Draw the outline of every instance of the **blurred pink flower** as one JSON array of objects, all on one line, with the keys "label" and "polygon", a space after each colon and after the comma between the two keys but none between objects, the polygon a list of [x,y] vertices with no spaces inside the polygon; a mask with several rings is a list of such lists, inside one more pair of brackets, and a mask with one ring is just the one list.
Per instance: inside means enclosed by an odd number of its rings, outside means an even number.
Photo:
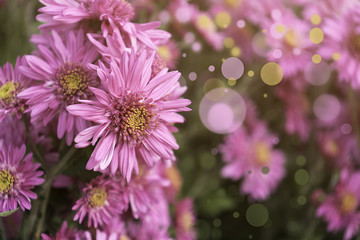
[{"label": "blurred pink flower", "polygon": [[196,238],[195,223],[196,225],[196,217],[194,211],[193,200],[189,198],[187,198],[178,202],[175,207],[175,222],[176,234],[177,240],[195,240]]},{"label": "blurred pink flower", "polygon": [[64,221],[61,226],[61,227],[58,231],[55,236],[51,235],[44,234],[41,234],[42,240],[66,240],[64,239],[71,240],[92,240],[90,232],[77,230],[78,229],[69,228],[66,221]]},{"label": "blurred pink flower", "polygon": [[118,215],[123,212],[127,207],[128,203],[123,195],[123,191],[119,187],[115,180],[102,175],[92,180],[83,190],[83,195],[75,204],[71,210],[78,210],[74,217],[74,221],[80,220],[79,221],[81,224],[86,215],[88,215],[88,227],[93,225],[96,229],[99,226],[103,226],[109,223],[113,217]]},{"label": "blurred pink flower", "polygon": [[341,16],[333,14],[332,18],[326,18],[323,28],[322,27],[325,36],[322,44],[319,50],[320,55],[327,59],[334,59],[333,63],[338,72],[339,80],[350,83],[353,88],[360,89],[360,60],[359,62],[360,54],[360,27],[359,29],[360,21],[360,7],[359,3],[357,5],[347,8]]},{"label": "blurred pink flower", "polygon": [[0,140],[0,212],[10,211],[20,207],[22,211],[29,210],[31,209],[31,199],[36,199],[37,195],[31,191],[34,187],[43,183],[45,180],[39,177],[44,173],[41,171],[37,171],[40,165],[39,163],[33,163],[32,158],[32,154],[28,154],[24,157],[26,148],[24,144],[19,148],[14,147],[11,145],[6,145]]},{"label": "blurred pink flower", "polygon": [[31,112],[31,122],[36,124],[42,122],[45,127],[52,119],[58,119],[57,137],[61,139],[65,134],[67,145],[71,144],[75,134],[89,126],[90,123],[79,117],[74,117],[67,112],[66,107],[67,106],[78,102],[79,98],[88,99],[93,95],[88,86],[97,86],[98,82],[94,71],[87,68],[87,64],[94,62],[98,55],[96,50],[89,41],[85,39],[82,31],[75,32],[71,31],[64,36],[60,36],[57,32],[53,31],[51,36],[46,34],[43,38],[48,40],[46,45],[38,44],[38,50],[39,56],[29,55],[25,57],[29,66],[21,66],[22,72],[27,76],[37,81],[39,85],[28,88],[18,94],[19,97],[27,100],[29,107],[25,112]]},{"label": "blurred pink flower", "polygon": [[360,224],[360,213],[359,209],[360,199],[360,172],[351,173],[347,170],[342,170],[339,183],[337,184],[333,193],[325,198],[325,200],[321,203],[316,212],[316,215],[325,219],[328,224],[328,231],[333,232],[345,229],[344,240],[349,240],[358,232]]},{"label": "blurred pink flower", "polygon": [[2,68],[0,66],[0,123],[6,115],[12,113],[16,114],[17,118],[20,119],[22,113],[26,108],[24,100],[18,98],[17,94],[28,87],[29,87],[30,83],[30,79],[24,76],[19,70],[20,66],[25,65],[25,59],[18,56],[14,69],[10,63],[6,63]]},{"label": "blurred pink flower", "polygon": [[183,117],[175,112],[191,110],[185,106],[190,104],[189,100],[180,98],[168,100],[164,98],[170,94],[178,87],[177,83],[180,75],[177,71],[169,72],[165,69],[151,79],[151,67],[154,55],[147,57],[147,53],[143,52],[138,58],[133,50],[131,53],[123,52],[121,58],[112,60],[109,68],[100,62],[97,72],[103,84],[105,91],[95,88],[91,88],[97,99],[93,101],[82,100],[83,104],[72,105],[67,107],[70,113],[97,124],[80,132],[75,141],[80,148],[97,143],[95,148],[87,164],[87,169],[92,169],[96,171],[109,169],[113,175],[119,168],[123,177],[129,181],[133,171],[139,172],[137,159],[144,161],[149,166],[159,159],[174,160],[173,148],[177,150],[178,146],[167,125],[184,122]]},{"label": "blurred pink flower", "polygon": [[255,127],[251,133],[247,132],[245,128],[241,127],[229,135],[225,139],[225,143],[220,146],[220,150],[223,155],[223,159],[226,164],[222,169],[221,174],[223,177],[230,178],[234,180],[238,180],[243,177],[244,179],[241,187],[241,191],[246,194],[249,194],[253,199],[260,200],[265,200],[276,187],[285,175],[285,156],[281,151],[273,149],[275,136],[270,134],[263,123],[259,123],[257,127]]}]

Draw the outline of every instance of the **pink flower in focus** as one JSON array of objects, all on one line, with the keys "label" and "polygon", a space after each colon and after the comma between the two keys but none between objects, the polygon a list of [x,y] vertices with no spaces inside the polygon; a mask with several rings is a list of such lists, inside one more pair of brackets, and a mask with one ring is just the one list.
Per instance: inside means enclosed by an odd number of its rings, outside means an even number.
[{"label": "pink flower in focus", "polygon": [[276,187],[285,175],[285,157],[281,151],[273,149],[274,143],[274,136],[269,134],[264,124],[259,123],[257,127],[253,129],[253,131],[249,133],[242,127],[229,135],[225,139],[225,143],[219,147],[223,155],[223,159],[226,164],[221,173],[223,177],[230,178],[234,180],[239,180],[242,176],[244,179],[241,188],[242,193],[248,194],[253,198],[259,200],[265,200]]},{"label": "pink flower in focus", "polygon": [[10,63],[6,63],[0,70],[0,123],[7,114],[15,113],[19,120],[23,111],[25,107],[24,100],[18,99],[17,94],[28,87],[30,83],[30,79],[24,76],[19,70],[20,66],[25,65],[25,59],[18,56],[14,69]]},{"label": "pink flower in focus", "polygon": [[342,229],[345,229],[344,240],[349,240],[358,232],[360,224],[360,213],[359,209],[360,201],[360,172],[349,173],[348,170],[343,170],[341,173],[340,182],[336,186],[334,191],[332,195],[328,195],[318,208],[316,212],[316,215],[323,218],[328,224],[328,231],[332,232],[336,232]]},{"label": "pink flower in focus", "polygon": [[188,198],[187,198],[180,201],[176,204],[176,211],[175,209],[176,215],[175,225],[176,229],[176,236],[178,240],[192,240],[196,239],[195,224],[196,218],[194,214],[193,203],[192,199]]},{"label": "pink flower in focus", "polygon": [[67,223],[68,222],[64,221],[61,226],[60,230],[56,233],[56,236],[50,235],[50,236],[46,234],[41,234],[42,240],[87,240],[92,240],[90,232],[84,231],[80,231],[76,229],[70,228],[68,228]]},{"label": "pink flower in focus", "polygon": [[104,174],[92,180],[83,190],[83,195],[75,204],[71,210],[78,210],[74,217],[74,221],[80,220],[79,221],[81,224],[86,215],[88,215],[88,227],[93,225],[96,229],[99,226],[103,226],[109,223],[112,218],[113,217],[121,213],[126,209],[128,204],[124,197],[123,198],[123,193],[115,180],[108,178]]},{"label": "pink flower in focus", "polygon": [[91,88],[96,97],[95,101],[84,100],[82,104],[71,105],[66,108],[73,115],[81,117],[86,120],[91,121],[98,124],[82,131],[75,139],[76,146],[81,148],[92,144],[96,146],[87,164],[87,169],[92,169],[96,171],[110,169],[113,175],[119,168],[123,177],[130,180],[133,169],[138,172],[138,159],[142,160],[149,166],[159,159],[174,160],[173,148],[177,150],[178,146],[167,125],[185,121],[176,111],[189,111],[186,106],[190,104],[189,100],[180,98],[168,100],[164,98],[170,94],[178,87],[177,83],[180,75],[177,71],[169,72],[165,69],[151,79],[151,67],[154,55],[148,57],[145,51],[137,58],[135,52],[124,52],[120,58],[112,61],[109,68],[100,62],[97,72],[103,84],[105,91],[95,88]]},{"label": "pink flower in focus", "polygon": [[[43,29],[51,30],[55,29],[56,31],[73,29],[81,27],[89,28],[91,29],[101,24],[102,30],[108,32],[109,30],[109,21],[119,23],[127,22],[133,17],[134,13],[133,7],[125,0],[81,0],[77,1],[73,0],[62,1],[52,0],[41,0],[39,1],[46,6],[39,9],[42,14],[37,15],[37,20],[45,23],[38,28]],[[97,29],[92,29],[96,31]]]},{"label": "pink flower in focus", "polygon": [[31,209],[31,199],[36,199],[37,195],[31,191],[34,187],[43,183],[45,180],[39,177],[44,173],[41,171],[37,171],[40,165],[39,163],[33,163],[32,158],[32,154],[29,154],[24,157],[25,151],[26,149],[24,144],[19,148],[15,148],[11,145],[7,146],[2,142],[0,140],[0,212],[10,211],[20,207],[22,211],[29,210]]},{"label": "pink flower in focus", "polygon": [[320,55],[327,59],[331,59],[335,60],[333,63],[338,72],[339,80],[350,83],[353,88],[360,89],[360,11],[360,5],[358,4],[355,6],[347,9],[342,16],[339,16],[334,14],[332,18],[327,18],[324,23],[323,30],[325,36],[324,41],[319,50]]},{"label": "pink flower in focus", "polygon": [[69,146],[72,142],[75,134],[89,126],[88,122],[81,118],[70,115],[66,110],[66,106],[77,103],[79,98],[84,99],[88,99],[93,95],[88,86],[97,86],[98,82],[94,71],[87,68],[87,64],[94,62],[98,55],[97,51],[88,40],[84,38],[82,31],[75,32],[70,31],[62,38],[57,32],[53,31],[51,36],[46,34],[43,38],[48,40],[48,44],[44,45],[38,45],[38,50],[39,56],[31,55],[26,56],[27,65],[20,68],[25,75],[37,81],[40,85],[34,86],[27,89],[17,95],[21,98],[26,99],[29,106],[27,112],[31,112],[31,123],[38,123],[42,122],[45,127],[52,119],[58,119],[57,137],[62,138],[66,133],[66,141]]}]

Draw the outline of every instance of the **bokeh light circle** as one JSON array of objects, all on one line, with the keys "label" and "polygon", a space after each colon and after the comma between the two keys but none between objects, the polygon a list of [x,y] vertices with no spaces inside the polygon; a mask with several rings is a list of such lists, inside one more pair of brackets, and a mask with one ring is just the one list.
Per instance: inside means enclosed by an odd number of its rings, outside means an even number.
[{"label": "bokeh light circle", "polygon": [[294,178],[296,183],[301,186],[306,185],[308,182],[310,178],[310,176],[307,170],[304,169],[300,169],[296,171],[295,174]]},{"label": "bokeh light circle", "polygon": [[320,86],[324,84],[329,80],[331,73],[331,68],[327,63],[322,61],[323,62],[317,63],[319,64],[308,63],[305,67],[305,80],[309,82],[311,84],[316,86]]},{"label": "bokeh light circle", "polygon": [[322,42],[324,38],[324,34],[322,30],[321,29],[316,27],[316,28],[311,29],[310,34],[309,32],[309,37],[312,43],[316,44],[320,44]]},{"label": "bokeh light circle", "polygon": [[197,79],[197,74],[195,72],[191,72],[190,74],[189,72],[189,80],[194,81]]},{"label": "bokeh light circle", "polygon": [[341,107],[341,105],[339,101],[335,96],[328,94],[324,94],[320,96],[314,101],[313,109],[314,113],[318,118],[319,119],[323,121],[328,122],[332,121],[336,119],[340,113]]},{"label": "bokeh light circle", "polygon": [[260,56],[266,57],[268,54],[272,49],[272,47],[267,43],[267,39],[264,33],[263,32],[259,32],[255,34],[252,40],[252,46],[255,53]]},{"label": "bokeh light circle", "polygon": [[240,78],[243,75],[244,71],[244,65],[241,60],[235,57],[231,57],[229,58],[228,58],[222,63],[221,70],[225,78],[230,79],[236,80]]},{"label": "bokeh light circle", "polygon": [[264,65],[261,70],[261,78],[265,84],[273,86],[278,84],[282,81],[283,77],[283,71],[280,65],[274,62],[269,62]]},{"label": "bokeh light circle", "polygon": [[268,220],[269,216],[267,208],[263,205],[258,203],[254,204],[253,204],[247,209],[246,214],[246,218],[249,224],[255,227],[260,227],[264,225],[265,225]]},{"label": "bokeh light circle", "polygon": [[217,13],[215,17],[215,21],[216,25],[220,28],[226,28],[231,24],[232,18],[231,20],[231,15],[228,13],[224,11],[220,11],[222,12]]},{"label": "bokeh light circle", "polygon": [[200,103],[199,110],[200,118],[205,127],[214,133],[223,134],[229,133],[237,129],[243,122],[245,118],[246,110],[246,106],[244,101],[240,95],[236,91],[226,88],[219,87],[211,90],[207,92],[203,98]]}]

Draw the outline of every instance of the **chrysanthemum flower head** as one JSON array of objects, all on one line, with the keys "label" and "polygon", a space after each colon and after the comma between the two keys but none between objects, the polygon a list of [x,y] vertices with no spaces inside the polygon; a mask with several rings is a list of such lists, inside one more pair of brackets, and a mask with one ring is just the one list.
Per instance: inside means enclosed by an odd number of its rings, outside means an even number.
[{"label": "chrysanthemum flower head", "polygon": [[25,59],[18,56],[14,69],[10,63],[6,63],[0,70],[0,121],[2,121],[7,114],[15,113],[19,120],[23,111],[25,107],[25,101],[17,97],[17,94],[30,85],[30,79],[23,75],[19,70],[20,66],[25,65]]},{"label": "chrysanthemum flower head", "polygon": [[318,217],[323,217],[328,224],[328,231],[336,232],[342,229],[345,229],[344,239],[349,240],[358,232],[360,224],[360,213],[359,209],[360,205],[360,191],[359,186],[360,176],[360,172],[350,172],[347,168],[341,171],[340,182],[336,185],[334,193],[332,195],[328,195],[324,201],[319,206],[316,213]]},{"label": "chrysanthemum flower head", "polygon": [[83,190],[83,195],[75,204],[72,209],[77,211],[74,217],[74,221],[78,220],[81,224],[87,214],[88,216],[88,225],[89,227],[93,225],[96,229],[99,226],[103,226],[108,223],[113,217],[118,215],[124,211],[127,207],[128,203],[124,197],[123,194],[116,181],[103,175],[92,180]]},{"label": "chrysanthemum flower head", "polygon": [[45,126],[52,120],[58,118],[58,125],[57,134],[60,139],[66,134],[66,140],[67,144],[71,143],[76,133],[86,128],[89,124],[81,118],[74,117],[66,112],[66,106],[77,103],[79,98],[83,99],[87,99],[93,96],[88,86],[97,86],[98,83],[94,72],[86,66],[97,58],[98,54],[90,42],[85,39],[82,31],[71,31],[62,36],[53,30],[51,35],[42,36],[49,42],[45,45],[38,45],[38,50],[39,56],[32,55],[26,56],[27,65],[20,68],[25,75],[35,80],[39,84],[24,90],[17,96],[26,100],[29,107],[26,111],[31,112],[31,123],[37,123],[42,122]]},{"label": "chrysanthemum flower head", "polygon": [[29,210],[31,207],[31,199],[36,199],[37,195],[31,191],[34,187],[43,183],[45,180],[39,177],[44,173],[37,170],[41,164],[32,162],[32,154],[29,154],[24,157],[25,151],[25,145],[23,145],[19,148],[14,147],[11,145],[7,146],[4,142],[0,142],[0,212],[10,211],[20,207],[22,211]]},{"label": "chrysanthemum flower head", "polygon": [[154,161],[161,159],[174,160],[173,149],[179,148],[167,125],[185,121],[177,112],[190,110],[185,106],[190,104],[189,100],[180,98],[172,99],[167,98],[176,88],[180,75],[177,71],[169,72],[167,68],[151,79],[151,67],[154,57],[154,53],[149,57],[145,51],[138,58],[136,52],[123,52],[121,59],[114,59],[108,67],[100,62],[97,72],[104,86],[105,90],[90,88],[96,97],[95,101],[82,101],[84,104],[77,104],[66,107],[72,115],[80,117],[86,120],[92,121],[97,124],[83,131],[74,139],[78,147],[85,147],[91,144],[96,146],[87,164],[87,169],[93,169],[97,171],[109,168],[114,175],[119,168],[121,173],[126,179],[130,180],[133,169],[138,173],[138,164],[137,159],[143,160],[150,167]]},{"label": "chrysanthemum flower head", "polygon": [[65,240],[63,239],[72,240],[84,240],[82,239],[90,240],[92,239],[91,236],[90,232],[86,231],[82,231],[69,227],[68,226],[66,221],[64,221],[61,226],[61,227],[58,231],[55,236],[51,235],[44,234],[41,234],[42,240]]},{"label": "chrysanthemum flower head", "polygon": [[196,239],[196,233],[194,227],[195,227],[196,219],[194,212],[192,199],[188,198],[187,198],[180,201],[176,204],[176,222],[175,220],[176,233],[177,239],[182,240],[192,240]]},{"label": "chrysanthemum flower head", "polygon": [[274,136],[268,132],[264,124],[260,122],[253,130],[252,132],[248,133],[243,127],[228,135],[225,140],[225,144],[221,145],[220,148],[226,165],[221,172],[222,176],[236,180],[244,177],[241,189],[243,193],[249,194],[252,198],[262,200],[266,199],[275,188],[284,176],[285,172],[284,168],[285,158],[281,151],[273,149],[274,141]]}]

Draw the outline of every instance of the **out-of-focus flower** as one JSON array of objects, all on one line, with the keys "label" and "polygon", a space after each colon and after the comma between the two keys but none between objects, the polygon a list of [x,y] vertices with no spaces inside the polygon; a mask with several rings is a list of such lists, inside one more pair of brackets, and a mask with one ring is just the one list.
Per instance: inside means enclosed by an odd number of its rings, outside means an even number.
[{"label": "out-of-focus flower", "polygon": [[340,181],[336,186],[334,192],[330,195],[326,196],[325,200],[321,203],[316,212],[317,216],[324,218],[328,225],[328,231],[335,232],[343,229],[345,230],[344,239],[349,240],[358,232],[360,224],[360,213],[359,209],[360,201],[360,189],[359,185],[360,177],[360,172],[354,172],[352,173],[347,170],[342,170],[341,174]]},{"label": "out-of-focus flower", "polygon": [[223,155],[223,159],[227,165],[221,171],[222,176],[236,180],[240,179],[242,176],[244,179],[241,187],[241,191],[246,194],[249,194],[252,198],[262,200],[266,199],[277,186],[285,173],[285,157],[281,151],[273,149],[275,136],[269,133],[263,123],[259,123],[257,127],[254,128],[252,132],[248,133],[245,128],[242,127],[232,133],[225,138],[225,143],[219,147]]},{"label": "out-of-focus flower", "polygon": [[31,55],[26,56],[27,66],[22,66],[21,69],[24,74],[38,82],[39,85],[28,88],[18,94],[19,97],[27,100],[29,107],[26,111],[31,113],[31,122],[35,124],[42,122],[45,127],[52,119],[58,119],[57,137],[62,138],[66,133],[66,141],[69,146],[72,142],[75,134],[89,126],[89,123],[82,118],[70,115],[66,110],[66,106],[77,103],[79,99],[88,99],[93,95],[89,88],[91,86],[97,86],[98,82],[94,71],[88,68],[86,64],[94,62],[98,55],[97,51],[87,39],[85,39],[82,31],[75,32],[71,31],[62,36],[53,31],[51,36],[46,34],[43,38],[49,40],[46,45],[38,44],[38,50],[39,56]]},{"label": "out-of-focus flower", "polygon": [[0,70],[0,123],[7,114],[15,113],[20,120],[22,112],[25,108],[25,101],[17,97],[17,94],[28,87],[30,83],[30,79],[23,75],[19,70],[20,66],[25,65],[25,59],[18,56],[14,69],[10,63],[6,63]]},{"label": "out-of-focus flower", "polygon": [[37,195],[31,191],[34,187],[43,183],[45,180],[39,177],[44,173],[37,170],[41,164],[32,162],[32,154],[29,154],[24,157],[26,148],[24,144],[19,148],[14,147],[11,145],[7,146],[4,142],[0,142],[0,212],[10,211],[20,207],[22,211],[31,209],[31,199],[36,199]]},{"label": "out-of-focus flower", "polygon": [[143,160],[149,167],[158,159],[174,160],[173,148],[177,150],[178,146],[167,125],[185,121],[177,112],[190,110],[186,106],[190,104],[189,100],[180,98],[168,100],[164,98],[175,90],[180,75],[177,71],[169,72],[165,69],[151,79],[151,67],[154,55],[148,57],[145,51],[137,58],[135,52],[124,52],[120,59],[112,61],[109,68],[100,62],[97,72],[103,84],[105,91],[95,88],[90,88],[96,97],[95,101],[82,100],[83,104],[72,105],[67,107],[68,111],[72,114],[93,122],[97,124],[79,133],[75,140],[77,147],[84,147],[97,143],[95,148],[87,164],[87,169],[93,169],[97,171],[109,169],[113,175],[119,168],[123,177],[130,181],[133,169],[139,172],[137,159]]},{"label": "out-of-focus flower", "polygon": [[90,232],[77,230],[78,229],[69,228],[66,221],[64,221],[61,226],[61,227],[55,236],[51,235],[44,234],[41,234],[42,240],[63,240],[67,239],[68,240],[92,240]]},{"label": "out-of-focus flower", "polygon": [[359,27],[360,21],[360,8],[358,4],[348,9],[340,16],[334,14],[331,18],[327,18],[324,23],[323,29],[324,35],[325,33],[324,41],[319,50],[320,55],[327,59],[333,59],[335,67],[338,71],[340,81],[344,81],[350,83],[353,88],[360,89],[360,60],[359,62],[360,54],[360,31]]},{"label": "out-of-focus flower", "polygon": [[193,200],[189,198],[187,198],[180,201],[176,204],[176,211],[175,209],[176,215],[175,225],[176,231],[176,236],[178,240],[192,240],[196,239],[196,233],[194,227],[195,227],[196,219],[194,212],[193,205]]},{"label": "out-of-focus flower", "polygon": [[165,65],[171,69],[173,69],[175,68],[177,59],[179,58],[180,52],[175,42],[171,40],[170,40],[163,44],[158,46],[157,55],[167,64]]},{"label": "out-of-focus flower", "polygon": [[103,31],[109,32],[109,21],[117,23],[122,23],[128,21],[133,17],[134,13],[133,7],[125,0],[119,0],[115,1],[111,0],[82,0],[78,1],[72,0],[65,1],[47,0],[41,0],[39,1],[46,6],[39,9],[42,14],[37,15],[37,20],[45,23],[38,28],[42,29],[61,30],[80,28],[91,29],[97,31],[96,27],[101,25]]},{"label": "out-of-focus flower", "polygon": [[78,220],[81,224],[87,214],[88,216],[88,225],[89,227],[93,225],[95,228],[108,224],[113,217],[120,214],[126,209],[128,205],[128,201],[123,195],[123,193],[114,179],[108,178],[105,174],[92,180],[83,190],[83,195],[75,204],[72,209],[77,211],[74,217],[74,221]]}]

